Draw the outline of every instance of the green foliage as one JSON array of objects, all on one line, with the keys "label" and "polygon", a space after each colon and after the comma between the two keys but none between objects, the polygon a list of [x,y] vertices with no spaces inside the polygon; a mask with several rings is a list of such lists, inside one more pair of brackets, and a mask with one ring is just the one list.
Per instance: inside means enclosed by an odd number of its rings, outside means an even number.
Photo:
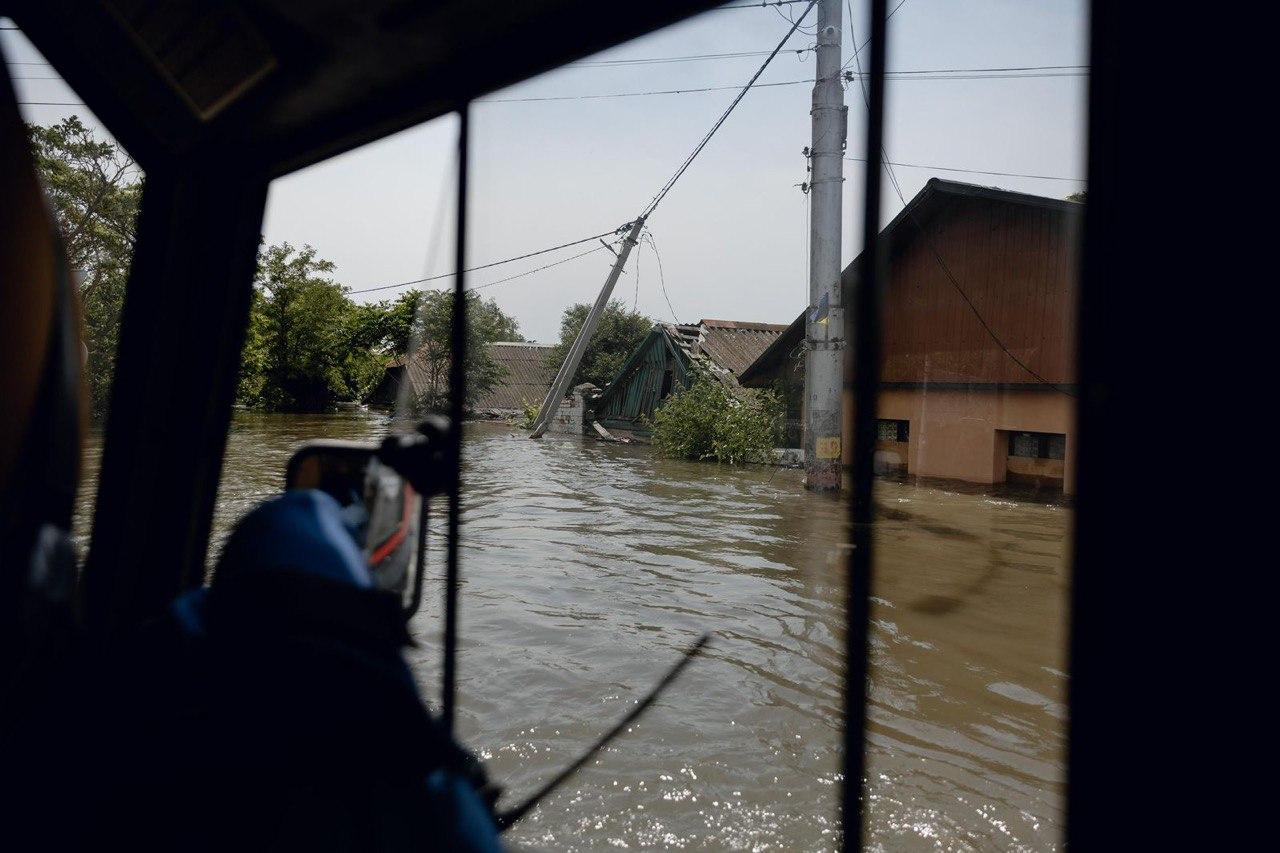
[{"label": "green foliage", "polygon": [[523,428],[529,430],[533,429],[537,421],[541,408],[539,404],[533,403],[526,400],[522,402],[522,411],[520,423]]},{"label": "green foliage", "polygon": [[1083,203],[1087,203],[1087,190],[1082,190],[1073,193],[1067,196],[1066,200],[1074,202]]},{"label": "green foliage", "polygon": [[[417,396],[411,404],[414,413],[446,410],[449,406],[449,374],[451,362],[454,295],[452,291],[431,290],[415,295],[418,303],[417,317],[411,320],[408,337],[417,341],[413,358]],[[470,291],[466,297],[467,336],[465,369],[468,398],[465,402],[468,407],[487,394],[504,377],[504,369],[490,355],[488,344],[501,341],[522,341],[516,320],[503,313],[494,301]]]},{"label": "green foliage", "polygon": [[350,364],[350,341],[356,326],[353,320],[355,308],[347,298],[342,287],[327,276],[335,269],[331,261],[320,259],[309,245],[297,251],[288,243],[266,247],[259,255],[249,329],[243,351],[239,389],[242,402],[276,411],[324,411],[341,399],[352,399],[354,390],[351,386],[360,366]]},{"label": "green foliage", "polygon": [[129,156],[114,143],[100,139],[74,116],[48,127],[31,125],[27,128],[36,165],[62,236],[63,244],[71,269],[79,274],[85,343],[88,353],[86,367],[92,416],[101,419],[106,409],[113,377],[124,293],[136,235],[135,228],[143,177]]},{"label": "green foliage", "polygon": [[[590,382],[602,388],[614,378],[626,360],[653,328],[654,320],[628,309],[620,301],[613,301],[605,308],[595,333],[588,345],[570,387],[574,387],[584,382]],[[547,363],[558,371],[592,308],[587,304],[576,304],[565,310],[562,319],[560,340],[547,356]]]},{"label": "green foliage", "polygon": [[[237,392],[239,402],[279,411],[323,411],[339,401],[364,400],[379,382],[391,357],[407,353],[414,340],[424,340],[447,390],[452,294],[412,291],[380,303],[356,304],[333,278],[334,265],[306,246],[299,250],[286,244],[265,247],[260,252]],[[107,407],[114,370],[124,296],[136,236],[135,225],[142,189],[142,175],[128,155],[112,142],[100,139],[74,116],[48,127],[28,125],[33,155],[62,236],[71,269],[79,275],[87,354],[87,372],[93,416],[102,417]],[[521,341],[517,323],[492,301],[468,296],[469,338],[468,372],[472,395],[483,395],[500,379],[501,368],[487,355],[487,341]],[[430,400],[432,406],[447,405],[447,391]]]},{"label": "green foliage", "polygon": [[711,460],[737,465],[765,456],[772,449],[776,424],[784,415],[783,404],[776,394],[766,391],[743,390],[737,397],[721,383],[705,375],[697,376],[692,385],[669,396],[656,410],[651,426],[654,443],[664,456],[700,461]]}]

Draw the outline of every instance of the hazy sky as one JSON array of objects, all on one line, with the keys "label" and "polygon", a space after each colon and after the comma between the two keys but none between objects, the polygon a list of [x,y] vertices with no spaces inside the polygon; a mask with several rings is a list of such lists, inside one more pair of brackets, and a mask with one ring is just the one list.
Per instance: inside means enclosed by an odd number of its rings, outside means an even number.
[{"label": "hazy sky", "polygon": [[[499,98],[532,98],[744,84],[763,56],[652,64],[598,65],[592,61],[770,50],[790,26],[775,9],[715,11],[504,91],[473,107],[471,264],[486,263],[612,229],[638,214],[736,94],[732,91],[587,100],[496,102]],[[802,149],[809,144],[811,83],[752,90],[650,220],[672,306],[682,322],[706,317],[783,323],[793,320],[807,301],[806,198],[796,185],[807,179]],[[308,243],[337,264],[337,279],[355,290],[447,271],[452,266],[451,195],[456,119],[443,118],[279,180],[271,188],[264,230],[268,242]],[[891,161],[1062,177],[1083,176],[1084,75],[1002,79],[893,79],[888,86],[887,148]],[[1087,6],[1077,0],[908,0],[889,21],[891,72],[1087,65]],[[486,290],[532,339],[554,341],[565,306],[595,298],[613,257],[602,251]],[[898,167],[894,169],[908,200],[934,175],[1061,198],[1084,187],[1082,183]],[[670,320],[651,247],[638,249],[614,295],[630,304],[637,299],[640,312]],[[76,97],[46,65],[14,64],[9,69],[18,79],[19,100],[68,100]],[[845,260],[856,255],[863,164],[846,161]],[[782,53],[760,82],[812,80],[813,54]],[[585,246],[469,275],[476,287],[584,251]],[[850,110],[848,157],[861,157],[865,108],[856,81],[845,94]],[[0,30],[0,42],[10,63],[41,59],[18,32]],[[85,108],[24,106],[28,120],[46,124]],[[867,39],[866,2],[853,3],[859,43]],[[886,185],[886,219],[902,206]],[[798,31],[787,47],[801,50],[814,40]],[[853,67],[846,9],[844,59]],[[394,290],[356,298],[387,298]]]}]

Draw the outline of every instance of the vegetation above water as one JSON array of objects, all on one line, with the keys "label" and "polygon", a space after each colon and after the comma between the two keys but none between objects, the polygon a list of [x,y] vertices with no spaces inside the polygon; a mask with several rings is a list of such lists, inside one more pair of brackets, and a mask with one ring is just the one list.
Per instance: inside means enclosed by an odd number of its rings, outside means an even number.
[{"label": "vegetation above water", "polygon": [[[243,350],[237,397],[243,404],[270,411],[314,412],[327,410],[337,402],[367,400],[391,363],[417,345],[415,373],[420,379],[421,398],[412,402],[413,408],[426,410],[447,408],[453,292],[408,290],[392,300],[361,304],[348,298],[347,289],[329,277],[335,265],[318,257],[309,245],[299,250],[287,244],[267,246],[260,252],[249,325]],[[502,368],[491,357],[485,344],[495,340],[520,340],[516,321],[502,312],[493,301],[468,294],[468,390],[473,399],[488,392],[501,377]]]},{"label": "vegetation above water", "polygon": [[[452,293],[412,290],[378,303],[357,303],[333,276],[335,265],[307,246],[297,249],[287,243],[264,246],[260,251],[237,391],[240,403],[271,411],[317,412],[344,401],[365,402],[392,362],[416,342],[424,374],[432,378],[417,405],[423,408],[447,407],[448,355],[451,341]],[[86,370],[92,416],[100,420],[108,405],[144,176],[121,146],[97,136],[74,116],[50,126],[27,125],[38,172],[49,198],[71,269],[79,276],[87,355]],[[500,310],[494,301],[468,294],[468,393],[478,398],[500,381],[502,369],[488,354],[488,342],[521,340],[517,322]]]},{"label": "vegetation above water", "polygon": [[87,351],[86,370],[91,410],[96,418],[105,412],[113,376],[121,310],[136,233],[136,218],[143,185],[141,174],[131,159],[118,145],[100,139],[74,116],[48,127],[27,125],[37,169],[62,236],[63,247],[71,270],[79,279],[84,338]]},{"label": "vegetation above water", "polygon": [[[405,328],[403,342],[396,351],[403,353],[415,348],[415,357],[418,395],[411,401],[410,408],[415,413],[445,410],[449,405],[449,374],[451,365],[454,293],[450,291],[432,291],[413,294],[412,302],[418,306],[417,315],[409,314],[412,325]],[[492,358],[488,343],[522,341],[517,321],[504,313],[492,299],[484,299],[472,291],[466,294],[466,316],[467,330],[465,364],[467,398],[464,403],[468,407],[487,394],[503,379],[506,370]]]},{"label": "vegetation above water", "polygon": [[672,394],[655,410],[652,425],[652,440],[662,454],[669,457],[700,461],[712,460],[735,465],[763,459],[772,450],[775,425],[785,412],[780,400],[773,392],[739,389],[735,395],[722,383],[709,376],[699,375],[689,387]]},{"label": "vegetation above water", "polygon": [[[607,304],[569,388],[588,382],[602,388],[615,377],[626,360],[652,330],[654,323],[652,319],[627,308],[620,300]],[[560,339],[547,355],[547,364],[552,371],[558,371],[583,326],[592,306],[581,302],[566,309],[562,317]]]}]

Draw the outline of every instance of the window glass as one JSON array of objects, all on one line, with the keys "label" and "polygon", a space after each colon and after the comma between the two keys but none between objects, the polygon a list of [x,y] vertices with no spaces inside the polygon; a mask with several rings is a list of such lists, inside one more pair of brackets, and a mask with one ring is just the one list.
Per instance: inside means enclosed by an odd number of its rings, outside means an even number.
[{"label": "window glass", "polygon": [[[1066,774],[1068,548],[1074,487],[1078,251],[1086,188],[1083,182],[1087,57],[1087,3],[1051,4],[890,4],[882,238],[889,264],[883,291],[883,384],[878,402],[875,561],[867,798],[869,842],[885,849],[1057,849],[1063,841]],[[851,132],[848,156],[861,176],[864,139]],[[865,5],[852,5],[859,45],[869,31]],[[846,90],[851,111],[865,114],[865,101],[856,80]],[[887,447],[893,424],[903,424],[896,451]],[[867,58],[849,57],[855,74]]]},{"label": "window glass", "polygon": [[[405,415],[440,408],[446,399],[450,317],[442,302],[452,285],[458,119],[448,115],[274,181],[270,188],[234,411],[215,511],[209,559],[212,568],[234,523],[264,499],[282,491],[287,460],[303,441],[322,439],[378,442],[387,432],[400,404]],[[420,391],[412,411],[403,408],[410,386]],[[432,332],[424,342],[421,332],[424,322]]]},{"label": "window glass", "polygon": [[9,19],[0,18],[0,49],[24,119],[28,126],[36,162],[80,296],[90,425],[73,523],[76,545],[83,558],[91,531],[103,435],[113,379],[125,289],[132,259],[137,215],[144,177],[143,172],[46,59]]},{"label": "window glass", "polygon": [[[839,3],[839,25],[826,34],[802,3],[734,4],[478,100],[470,109],[467,392],[463,474],[458,732],[515,805],[623,715],[704,630],[713,644],[647,713],[511,831],[513,842],[549,847],[640,846],[817,850],[838,849],[847,501],[820,486],[806,463],[839,463],[850,445],[841,375],[814,380],[815,351],[841,354],[847,295],[839,274],[857,259],[862,182],[866,3]],[[964,10],[900,3],[893,7],[885,229],[892,251],[885,314],[885,383],[877,411],[877,552],[868,833],[873,848],[1054,848],[1061,837],[1063,809],[1065,549],[1072,494],[1075,246],[1083,122],[1085,5],[1017,8],[995,2]],[[282,483],[285,460],[301,440],[323,436],[370,440],[448,402],[458,120],[449,116],[274,182],[215,525],[215,538]],[[431,703],[439,696],[444,507],[432,505],[427,589],[411,628],[413,673]],[[848,109],[848,133],[815,133],[812,91],[819,75]],[[833,278],[815,295],[815,260],[837,234]],[[818,71],[815,46],[834,37],[843,51],[831,75]],[[825,381],[835,426],[813,427],[814,392]],[[737,94],[781,42],[781,48],[740,103]],[[833,185],[839,213],[814,215]],[[597,325],[578,359],[573,342],[587,324]]]}]

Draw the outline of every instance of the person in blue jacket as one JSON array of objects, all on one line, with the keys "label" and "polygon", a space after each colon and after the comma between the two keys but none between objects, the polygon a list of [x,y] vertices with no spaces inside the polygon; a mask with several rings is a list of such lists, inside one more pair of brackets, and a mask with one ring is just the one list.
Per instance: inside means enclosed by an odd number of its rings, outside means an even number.
[{"label": "person in blue jacket", "polygon": [[80,629],[75,606],[76,563],[70,532],[83,434],[83,355],[74,287],[34,171],[26,133],[0,63],[0,399],[0,782],[0,849],[170,849],[495,851],[501,849],[491,807],[495,796],[478,762],[449,735],[425,706],[401,653],[409,641],[399,598],[376,589],[334,499],[318,491],[291,492],[264,502],[237,525],[223,551],[212,585],[183,595],[158,619],[101,647]]}]

